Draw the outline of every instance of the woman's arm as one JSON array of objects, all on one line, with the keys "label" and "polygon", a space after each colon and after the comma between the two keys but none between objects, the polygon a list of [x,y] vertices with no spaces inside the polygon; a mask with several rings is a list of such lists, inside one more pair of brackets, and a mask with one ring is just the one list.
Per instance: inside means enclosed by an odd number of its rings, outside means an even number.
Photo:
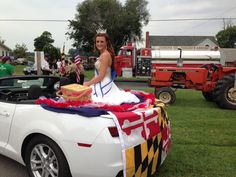
[{"label": "woman's arm", "polygon": [[107,68],[110,67],[111,63],[110,65],[111,61],[111,57],[109,53],[107,52],[103,52],[105,53],[101,54],[99,58],[100,62],[100,66],[99,73],[98,75],[93,77],[94,78],[87,82],[83,82],[85,83],[82,85],[89,86],[99,82],[103,80],[106,74]]}]

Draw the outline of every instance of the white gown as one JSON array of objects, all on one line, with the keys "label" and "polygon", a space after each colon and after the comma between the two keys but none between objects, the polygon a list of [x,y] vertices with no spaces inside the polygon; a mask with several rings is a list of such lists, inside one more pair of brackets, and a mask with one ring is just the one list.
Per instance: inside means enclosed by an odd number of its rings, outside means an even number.
[{"label": "white gown", "polygon": [[[129,92],[125,92],[125,91],[119,89],[115,84],[112,79],[111,74],[111,69],[112,68],[108,67],[104,79],[100,82],[93,85],[92,86],[92,98],[93,102],[101,102],[106,104],[115,105],[119,105],[123,103],[139,103],[140,101],[135,95]],[[100,67],[100,63],[99,58],[95,63],[95,75],[98,75],[99,69]]]}]

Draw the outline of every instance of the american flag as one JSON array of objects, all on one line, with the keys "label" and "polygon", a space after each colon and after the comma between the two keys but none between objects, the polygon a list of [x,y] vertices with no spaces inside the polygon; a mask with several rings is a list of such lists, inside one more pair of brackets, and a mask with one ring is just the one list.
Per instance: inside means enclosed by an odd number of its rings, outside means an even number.
[{"label": "american flag", "polygon": [[80,69],[81,59],[79,54],[77,54],[74,58],[74,63],[75,63],[77,67],[76,68],[76,80],[78,84],[80,81]]}]

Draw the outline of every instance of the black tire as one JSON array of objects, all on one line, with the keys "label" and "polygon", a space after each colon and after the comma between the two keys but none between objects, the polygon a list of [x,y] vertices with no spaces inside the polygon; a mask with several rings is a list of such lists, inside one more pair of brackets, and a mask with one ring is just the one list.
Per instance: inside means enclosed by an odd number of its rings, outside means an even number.
[{"label": "black tire", "polygon": [[38,136],[34,137],[28,144],[26,148],[25,155],[25,161],[26,167],[30,177],[44,177],[48,175],[49,173],[48,177],[54,176],[59,177],[71,177],[71,176],[68,164],[66,159],[61,149],[60,148],[54,141],[47,137],[38,135],[40,136]]},{"label": "black tire", "polygon": [[234,88],[235,74],[225,75],[221,80],[220,79],[217,83],[215,90],[215,95],[216,99],[215,100],[217,105],[221,108],[228,109],[232,109],[236,110],[236,88]]},{"label": "black tire", "polygon": [[168,104],[173,104],[176,100],[176,96],[174,91],[169,87],[162,87],[158,89],[155,89],[155,94],[156,98],[162,101],[163,103]]},{"label": "black tire", "polygon": [[213,102],[215,99],[215,95],[213,91],[206,92],[202,91],[202,93],[203,97],[207,100],[205,101]]}]

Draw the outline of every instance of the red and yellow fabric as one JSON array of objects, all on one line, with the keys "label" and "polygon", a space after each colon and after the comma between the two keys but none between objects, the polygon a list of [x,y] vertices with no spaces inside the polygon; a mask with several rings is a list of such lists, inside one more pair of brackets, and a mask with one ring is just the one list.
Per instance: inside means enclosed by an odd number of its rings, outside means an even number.
[{"label": "red and yellow fabric", "polygon": [[124,177],[148,177],[154,174],[158,168],[165,159],[170,149],[170,123],[168,120],[167,115],[164,109],[164,104],[157,104],[156,107],[144,110],[139,111],[125,112],[114,112],[110,113],[115,121],[117,126],[122,147],[124,170]]}]

